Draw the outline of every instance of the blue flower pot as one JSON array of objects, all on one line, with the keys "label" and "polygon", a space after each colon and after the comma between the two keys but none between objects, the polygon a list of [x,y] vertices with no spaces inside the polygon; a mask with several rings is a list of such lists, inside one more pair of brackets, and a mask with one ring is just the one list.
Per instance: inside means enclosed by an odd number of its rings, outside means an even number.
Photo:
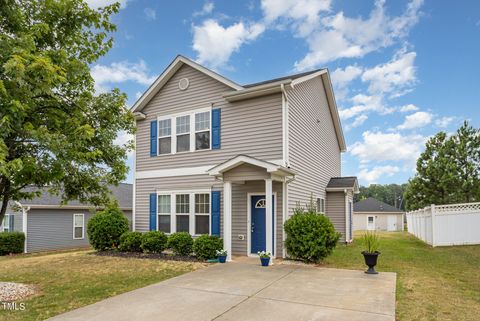
[{"label": "blue flower pot", "polygon": [[226,263],[226,260],[227,256],[225,255],[221,255],[223,256],[218,256],[218,259],[220,263]]},{"label": "blue flower pot", "polygon": [[260,258],[261,262],[261,265],[264,266],[268,266],[269,264],[270,258]]}]

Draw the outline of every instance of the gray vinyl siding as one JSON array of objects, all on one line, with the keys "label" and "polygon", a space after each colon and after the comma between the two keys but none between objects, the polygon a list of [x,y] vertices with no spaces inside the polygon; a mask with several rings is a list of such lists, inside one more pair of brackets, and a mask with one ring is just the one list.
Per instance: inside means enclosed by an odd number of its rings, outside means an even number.
[{"label": "gray vinyl siding", "polygon": [[[138,179],[136,183],[136,202],[135,227],[136,231],[145,232],[149,230],[149,194],[157,191],[208,189],[221,191],[221,235],[223,238],[223,183],[207,175],[195,175],[191,176],[184,176],[146,179]],[[248,181],[243,184],[232,184],[232,255],[247,255],[248,236],[247,217],[247,197],[248,193],[265,193],[265,183],[262,179],[255,181]],[[282,187],[281,183],[273,182],[273,191],[277,193],[277,199],[275,203],[275,207],[277,220],[276,229],[276,256],[282,256],[282,233],[283,227],[282,216]],[[244,235],[244,240],[239,240],[239,235]]]},{"label": "gray vinyl siding", "polygon": [[326,214],[330,219],[334,226],[336,230],[342,234],[340,241],[345,243],[345,222],[346,224],[345,215],[345,192],[327,192],[326,205]]},{"label": "gray vinyl siding", "polygon": [[[88,238],[86,228],[89,220],[93,214],[88,210],[60,209],[31,209],[28,213],[27,236],[27,251],[32,252],[87,247],[89,246]],[[85,227],[83,239],[73,239],[73,214],[85,214]],[[131,222],[131,211],[124,211],[127,217]]]},{"label": "gray vinyl siding", "polygon": [[323,83],[319,76],[310,80],[297,85],[288,91],[289,147],[289,164],[296,173],[295,180],[288,185],[288,197],[289,215],[298,202],[304,207],[310,200],[312,193],[314,200],[318,197],[325,198],[325,189],[331,177],[341,176],[341,154],[338,142],[329,108]]},{"label": "gray vinyl siding", "polygon": [[[8,214],[14,217],[13,219],[14,221],[13,222],[14,226],[13,231],[20,231],[20,233],[23,229],[23,213],[20,211],[16,211],[10,206],[10,202],[9,205],[7,208],[6,214]],[[3,231],[3,222],[0,222],[0,231]],[[1,202],[0,204],[1,206]]]},{"label": "gray vinyl siding", "polygon": [[[136,171],[144,171],[162,169],[216,165],[239,154],[246,154],[250,156],[266,160],[277,160],[282,158],[282,105],[280,93],[252,99],[230,103],[223,99],[222,94],[232,89],[212,78],[184,64],[177,72],[165,85],[147,105],[142,111],[146,116],[146,120],[137,120],[136,149]],[[196,109],[211,107],[216,108],[221,108],[221,149],[200,151],[150,157],[150,122],[160,116],[167,116],[173,114],[192,111]],[[178,90],[178,81],[185,77],[190,80],[189,88],[184,91]]]}]

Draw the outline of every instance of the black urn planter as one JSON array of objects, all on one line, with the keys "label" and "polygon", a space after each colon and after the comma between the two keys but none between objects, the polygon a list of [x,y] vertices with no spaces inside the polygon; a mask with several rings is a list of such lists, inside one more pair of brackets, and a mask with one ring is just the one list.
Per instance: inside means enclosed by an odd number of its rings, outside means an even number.
[{"label": "black urn planter", "polygon": [[362,253],[364,257],[365,261],[365,263],[368,267],[368,270],[364,272],[368,274],[378,274],[378,272],[373,268],[375,267],[377,263],[378,255],[380,255],[380,252],[377,251],[373,253],[368,253],[370,252],[363,251]]}]

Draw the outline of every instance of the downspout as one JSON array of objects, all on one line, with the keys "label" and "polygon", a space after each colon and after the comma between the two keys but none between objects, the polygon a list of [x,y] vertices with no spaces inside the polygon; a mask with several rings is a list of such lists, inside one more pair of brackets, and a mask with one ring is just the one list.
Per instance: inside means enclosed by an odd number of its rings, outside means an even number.
[{"label": "downspout", "polygon": [[[283,122],[282,126],[283,150],[283,159],[285,167],[289,167],[289,150],[288,123],[288,96],[287,92],[283,83],[280,85],[282,93],[282,118]],[[288,187],[287,185],[295,179],[293,176],[292,178],[284,180],[283,185],[283,196],[282,221],[282,226],[284,225],[287,219],[288,215]],[[282,257],[286,259],[286,254],[285,243],[286,237],[285,232],[282,228]]]}]

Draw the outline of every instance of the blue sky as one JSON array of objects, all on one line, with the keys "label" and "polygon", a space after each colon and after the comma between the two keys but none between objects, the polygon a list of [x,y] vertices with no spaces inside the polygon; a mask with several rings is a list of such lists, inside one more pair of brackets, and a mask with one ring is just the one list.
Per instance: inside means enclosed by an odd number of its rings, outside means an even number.
[{"label": "blue sky", "polygon": [[[127,93],[130,106],[177,54],[185,55],[241,84],[259,81],[301,71],[327,67],[330,71],[349,151],[343,154],[342,175],[356,175],[364,186],[373,183],[404,183],[414,174],[415,161],[421,151],[427,138],[439,131],[453,132],[467,118],[475,128],[480,126],[480,2],[476,1],[398,1],[264,0],[230,1],[183,1],[121,0],[122,9],[113,19],[119,28],[114,36],[116,45],[108,54],[91,67],[98,91],[104,91],[116,87]],[[87,0],[94,7],[114,2],[109,0]],[[128,138],[120,135],[119,143]],[[131,172],[127,181],[132,180]]]}]

